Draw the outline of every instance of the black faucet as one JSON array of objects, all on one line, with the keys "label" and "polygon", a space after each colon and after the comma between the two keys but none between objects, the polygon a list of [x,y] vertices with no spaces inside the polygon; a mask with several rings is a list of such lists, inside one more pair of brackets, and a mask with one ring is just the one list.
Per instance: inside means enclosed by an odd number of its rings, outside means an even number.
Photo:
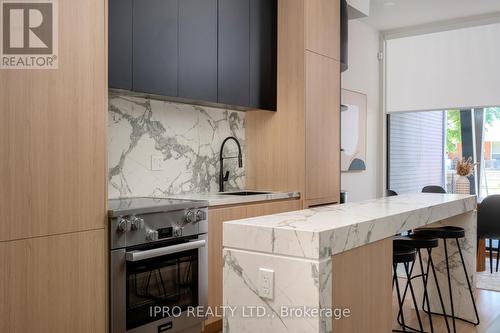
[{"label": "black faucet", "polygon": [[241,147],[239,141],[234,137],[227,137],[222,143],[220,150],[219,162],[220,164],[219,185],[219,192],[224,192],[224,182],[228,180],[229,176],[229,172],[228,170],[224,176],[224,170],[223,163],[224,159],[235,158],[237,157],[223,157],[223,150],[225,145],[227,141],[232,140],[236,142],[238,149],[238,164],[239,168],[242,168],[243,164]]}]

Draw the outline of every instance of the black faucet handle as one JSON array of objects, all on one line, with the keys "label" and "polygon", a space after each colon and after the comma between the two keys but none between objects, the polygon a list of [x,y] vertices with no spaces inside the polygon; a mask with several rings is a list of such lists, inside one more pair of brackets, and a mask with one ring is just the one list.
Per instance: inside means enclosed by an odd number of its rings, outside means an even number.
[{"label": "black faucet handle", "polygon": [[229,177],[229,171],[226,171],[226,172],[223,179],[224,181],[228,181]]}]

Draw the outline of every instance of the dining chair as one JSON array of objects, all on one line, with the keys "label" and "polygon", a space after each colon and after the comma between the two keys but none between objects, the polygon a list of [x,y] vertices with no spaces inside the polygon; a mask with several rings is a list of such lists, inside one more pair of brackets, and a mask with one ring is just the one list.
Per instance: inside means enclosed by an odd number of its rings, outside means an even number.
[{"label": "dining chair", "polygon": [[431,186],[426,186],[422,189],[422,193],[435,193],[446,194],[447,192],[441,186],[433,185],[429,185]]},{"label": "dining chair", "polygon": [[396,191],[388,189],[386,189],[386,191],[385,196],[388,197],[392,196],[396,196],[399,194]]},{"label": "dining chair", "polygon": [[[478,239],[489,239],[490,273],[493,273],[493,240],[500,240],[500,195],[490,195],[483,199],[480,205],[480,209],[478,211],[478,218],[477,233]],[[496,272],[498,272],[500,252],[500,242],[496,249],[497,253]]]}]

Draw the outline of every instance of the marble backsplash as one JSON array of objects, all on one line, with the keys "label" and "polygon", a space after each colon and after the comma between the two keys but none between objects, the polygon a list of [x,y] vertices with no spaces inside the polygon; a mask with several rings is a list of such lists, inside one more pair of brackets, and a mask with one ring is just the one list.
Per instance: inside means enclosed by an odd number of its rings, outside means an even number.
[{"label": "marble backsplash", "polygon": [[[219,152],[221,143],[227,136],[235,136],[241,143],[244,156],[245,142],[245,116],[244,112],[201,106],[149,99],[115,92],[109,92],[108,129],[108,172],[109,198],[141,196],[163,196],[176,194],[214,192],[218,192]],[[226,159],[224,169],[230,171],[229,180],[225,184],[227,190],[245,188],[245,159],[242,168],[238,168],[237,159]],[[151,171],[152,156],[163,158],[163,171]],[[237,146],[231,141],[226,144],[224,156],[237,156]]]}]

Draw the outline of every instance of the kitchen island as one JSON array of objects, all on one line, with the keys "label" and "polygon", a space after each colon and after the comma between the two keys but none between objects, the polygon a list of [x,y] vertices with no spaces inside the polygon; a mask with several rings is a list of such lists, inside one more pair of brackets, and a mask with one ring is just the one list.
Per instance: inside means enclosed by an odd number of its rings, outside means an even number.
[{"label": "kitchen island", "polygon": [[[424,225],[439,226],[459,226],[465,228],[466,236],[460,243],[470,280],[475,287],[476,219],[476,197],[464,195],[424,193],[403,195],[340,205],[336,205],[228,222],[224,224],[223,244],[224,248],[224,269],[223,296],[224,306],[232,310],[224,316],[224,332],[384,332],[390,332],[392,325],[392,236]],[[457,264],[460,258],[454,241],[448,243],[456,316],[472,320],[474,315],[462,266]],[[433,259],[446,301],[448,299],[443,247],[441,242],[439,247],[433,251]],[[431,310],[438,312],[435,292],[430,288]]]}]

